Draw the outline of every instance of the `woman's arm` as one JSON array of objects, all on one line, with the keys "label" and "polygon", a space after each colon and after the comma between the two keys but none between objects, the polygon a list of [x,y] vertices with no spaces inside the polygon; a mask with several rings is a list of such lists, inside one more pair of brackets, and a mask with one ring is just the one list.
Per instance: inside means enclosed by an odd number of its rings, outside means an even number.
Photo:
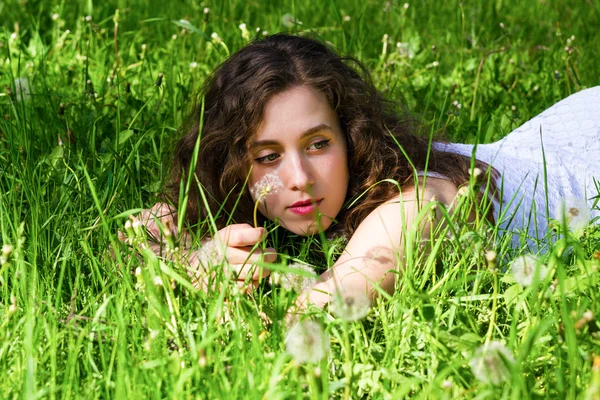
[{"label": "woman's arm", "polygon": [[378,287],[390,294],[394,291],[395,275],[402,267],[403,249],[407,238],[415,228],[420,232],[415,236],[424,239],[429,237],[434,224],[441,219],[439,208],[429,213],[430,217],[420,218],[419,213],[432,201],[438,201],[449,206],[458,191],[451,182],[442,179],[428,178],[425,189],[420,184],[418,189],[411,190],[381,205],[368,215],[354,233],[343,253],[332,268],[321,275],[322,281],[316,284],[311,291],[301,294],[298,301],[299,306],[305,305],[309,302],[321,307],[332,300],[336,292],[348,293],[367,292],[372,299],[378,295]]}]

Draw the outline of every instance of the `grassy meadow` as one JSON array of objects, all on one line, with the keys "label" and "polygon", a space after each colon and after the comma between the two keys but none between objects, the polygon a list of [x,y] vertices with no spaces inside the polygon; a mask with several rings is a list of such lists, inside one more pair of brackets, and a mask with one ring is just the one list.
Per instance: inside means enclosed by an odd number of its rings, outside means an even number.
[{"label": "grassy meadow", "polygon": [[[295,293],[266,283],[250,296],[242,294],[216,264],[220,279],[210,290],[194,290],[182,264],[121,243],[116,236],[129,216],[155,203],[168,177],[172,149],[195,93],[212,69],[250,40],[281,31],[311,34],[367,64],[377,87],[392,99],[404,101],[430,131],[455,142],[494,142],[557,101],[577,91],[600,83],[600,0],[387,1],[331,0],[297,1],[115,1],[6,0],[0,3],[0,237],[3,247],[0,271],[0,398],[171,398],[252,399],[323,398],[413,398],[600,399],[600,234],[596,225],[571,233],[565,227],[539,259],[544,268],[527,287],[516,282],[510,263],[531,250],[510,247],[485,220],[466,225],[457,218],[424,253],[408,243],[396,294],[372,306],[366,318],[351,322],[327,311],[312,310],[315,333],[311,340],[287,340],[286,310],[294,303]],[[289,263],[302,260],[322,270],[332,263],[341,245],[319,237],[296,241],[274,231],[271,240],[282,254],[272,269],[289,274]],[[142,231],[131,230],[135,244],[146,242]],[[302,363],[297,353],[314,358]],[[466,195],[464,213],[472,205]]]}]

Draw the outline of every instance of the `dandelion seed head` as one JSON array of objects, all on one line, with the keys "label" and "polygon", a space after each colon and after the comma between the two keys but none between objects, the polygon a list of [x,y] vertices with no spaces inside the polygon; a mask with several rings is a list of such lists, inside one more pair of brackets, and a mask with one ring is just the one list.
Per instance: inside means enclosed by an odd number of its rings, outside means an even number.
[{"label": "dandelion seed head", "polygon": [[363,291],[357,291],[353,293],[346,291],[344,292],[340,292],[335,298],[332,305],[332,312],[338,317],[348,322],[358,321],[367,316],[370,310],[371,302],[367,294]]},{"label": "dandelion seed head", "polygon": [[298,294],[311,289],[317,282],[316,274],[313,268],[306,264],[300,263],[292,263],[287,266],[291,269],[304,271],[313,275],[314,276],[309,276],[301,275],[297,272],[293,271],[285,272],[273,272],[271,275],[271,282],[282,287],[287,290],[293,290]]},{"label": "dandelion seed head", "polygon": [[224,258],[222,247],[216,240],[212,239],[205,242],[199,250],[198,253],[198,260],[204,268],[208,268],[222,263]]},{"label": "dandelion seed head", "polygon": [[513,277],[516,282],[524,287],[530,286],[532,284],[537,272],[539,280],[543,280],[547,274],[547,270],[545,265],[539,263],[538,258],[531,254],[526,254],[516,258],[511,264],[511,272]]},{"label": "dandelion seed head", "polygon": [[583,230],[589,223],[591,215],[590,207],[585,199],[574,197],[565,197],[559,202],[558,209],[554,211],[556,219],[561,223],[566,223],[569,229],[574,232]]},{"label": "dandelion seed head", "polygon": [[488,384],[498,385],[508,380],[511,376],[510,367],[515,361],[511,352],[499,341],[493,341],[483,345],[476,350],[469,364],[475,377],[483,383]]},{"label": "dandelion seed head", "polygon": [[329,337],[318,322],[310,320],[303,320],[298,323],[287,333],[285,341],[287,351],[297,363],[301,364],[308,363],[315,363],[326,357],[329,352]]},{"label": "dandelion seed head", "polygon": [[250,190],[252,197],[254,201],[259,201],[263,200],[268,196],[277,192],[283,187],[283,183],[277,174],[265,174],[256,184],[254,184]]},{"label": "dandelion seed head", "polygon": [[282,23],[286,28],[290,28],[294,26],[295,22],[295,19],[293,15],[289,13],[287,13],[283,15],[281,19]]}]

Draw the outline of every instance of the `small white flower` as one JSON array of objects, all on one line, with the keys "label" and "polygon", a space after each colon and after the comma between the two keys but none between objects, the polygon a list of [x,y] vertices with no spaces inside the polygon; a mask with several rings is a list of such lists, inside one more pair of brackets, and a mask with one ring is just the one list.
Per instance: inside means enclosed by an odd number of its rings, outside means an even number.
[{"label": "small white flower", "polygon": [[504,23],[502,22],[500,22],[499,25],[503,30],[505,27]]},{"label": "small white flower", "polygon": [[315,271],[309,265],[301,263],[293,263],[288,265],[288,268],[307,272],[313,276],[305,276],[304,274],[300,274],[295,271],[291,271],[283,273],[279,272],[273,272],[271,275],[271,281],[275,284],[280,286],[287,290],[293,290],[298,294],[311,289],[318,281]]},{"label": "small white flower", "polygon": [[89,15],[85,17],[85,21],[87,22],[91,22],[92,21],[92,17],[93,16]]},{"label": "small white flower", "polygon": [[295,24],[295,19],[293,15],[289,13],[287,13],[283,15],[281,20],[283,25],[287,28],[290,28],[294,26]]},{"label": "small white flower", "polygon": [[221,44],[223,42],[220,36],[215,32],[214,31],[211,35],[212,40],[217,44]]},{"label": "small white flower", "polygon": [[57,21],[59,19],[59,15],[58,13],[54,13],[51,15],[51,19],[54,21]]},{"label": "small white flower", "polygon": [[491,263],[496,261],[497,257],[497,255],[496,251],[492,250],[488,251],[487,251],[485,255],[486,260]]},{"label": "small white flower", "polygon": [[349,22],[351,19],[352,18],[348,15],[346,15],[343,17],[343,21],[345,22]]},{"label": "small white flower", "polygon": [[2,251],[1,251],[3,256],[8,259],[8,258],[14,249],[12,245],[10,244],[4,244],[2,247]]},{"label": "small white flower", "polygon": [[524,287],[530,286],[533,283],[536,273],[539,280],[543,280],[547,274],[546,266],[540,263],[537,257],[531,254],[526,254],[516,258],[511,264],[511,272],[515,281],[516,282]]},{"label": "small white flower", "polygon": [[433,67],[437,67],[439,66],[439,62],[437,61],[433,61],[432,65]]},{"label": "small white flower", "polygon": [[239,25],[239,29],[241,30],[242,34],[242,38],[247,41],[250,40],[250,33],[247,28],[247,24],[243,23]]},{"label": "small white flower", "polygon": [[571,231],[579,231],[588,226],[590,219],[590,208],[585,199],[569,196],[562,199],[559,203],[558,208],[555,212],[556,219],[561,223],[566,223],[568,227]]},{"label": "small white flower", "polygon": [[204,14],[209,14],[210,10],[208,7],[205,7],[203,10]]},{"label": "small white flower", "polygon": [[481,169],[476,167],[472,170],[469,171],[471,175],[475,178],[477,178],[482,175],[482,171]]},{"label": "small white flower", "polygon": [[326,332],[325,333],[320,324],[314,321],[308,320],[304,320],[295,325],[287,334],[285,340],[287,352],[291,355],[296,362],[301,364],[306,363],[315,363],[326,357],[329,352],[329,338]]},{"label": "small white flower", "polygon": [[161,277],[159,276],[155,276],[153,279],[153,284],[158,287],[162,287],[163,286],[163,282]]},{"label": "small white flower", "polygon": [[510,368],[515,362],[512,354],[500,341],[493,341],[483,345],[476,350],[469,364],[475,377],[483,383],[497,385],[510,379],[511,373]]},{"label": "small white flower", "polygon": [[351,322],[360,320],[367,316],[370,310],[371,302],[367,294],[363,291],[360,290],[353,293],[346,292],[340,292],[336,295],[332,305],[332,312],[338,317],[344,320]]},{"label": "small white flower", "polygon": [[283,187],[283,183],[279,177],[275,174],[266,174],[255,184],[254,184],[250,190],[250,192],[254,201],[260,201],[272,194],[276,192]]},{"label": "small white flower", "polygon": [[198,66],[197,62],[192,62],[189,64],[189,68],[192,69],[198,68],[196,67]]},{"label": "small white flower", "polygon": [[408,9],[409,8],[409,4],[408,3],[404,3],[403,6],[404,9]]},{"label": "small white flower", "polygon": [[10,37],[10,40],[13,41],[17,39],[18,38],[18,34],[15,32],[13,32]]},{"label": "small white flower", "polygon": [[173,34],[171,38],[172,40],[176,40],[177,38],[177,34]]}]

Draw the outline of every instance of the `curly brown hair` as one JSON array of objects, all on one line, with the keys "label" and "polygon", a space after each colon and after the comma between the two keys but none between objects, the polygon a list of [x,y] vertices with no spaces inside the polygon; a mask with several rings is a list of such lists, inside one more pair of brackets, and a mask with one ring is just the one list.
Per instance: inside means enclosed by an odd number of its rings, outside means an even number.
[{"label": "curly brown hair", "polygon": [[[209,209],[205,207],[196,181],[190,185],[186,217],[187,223],[194,224],[205,219],[211,213],[219,229],[230,223],[253,222],[253,201],[245,184],[249,171],[250,162],[248,146],[262,119],[265,106],[270,98],[295,86],[306,85],[324,93],[332,109],[337,113],[346,142],[348,154],[349,185],[345,204],[362,195],[361,200],[351,207],[345,207],[336,218],[339,223],[330,229],[349,237],[364,218],[379,205],[398,194],[398,186],[391,183],[377,183],[389,178],[397,181],[403,190],[413,185],[415,169],[433,171],[445,176],[458,187],[469,180],[470,158],[431,149],[428,139],[417,134],[419,123],[398,103],[384,99],[374,86],[367,70],[362,63],[351,57],[342,57],[319,41],[304,37],[276,34],[250,44],[232,55],[219,66],[206,81],[183,129],[185,134],[176,147],[168,196],[174,201],[179,198],[182,179],[187,179],[199,133],[201,134],[195,174],[205,194]],[[477,161],[478,166],[485,171],[487,165]]]}]

